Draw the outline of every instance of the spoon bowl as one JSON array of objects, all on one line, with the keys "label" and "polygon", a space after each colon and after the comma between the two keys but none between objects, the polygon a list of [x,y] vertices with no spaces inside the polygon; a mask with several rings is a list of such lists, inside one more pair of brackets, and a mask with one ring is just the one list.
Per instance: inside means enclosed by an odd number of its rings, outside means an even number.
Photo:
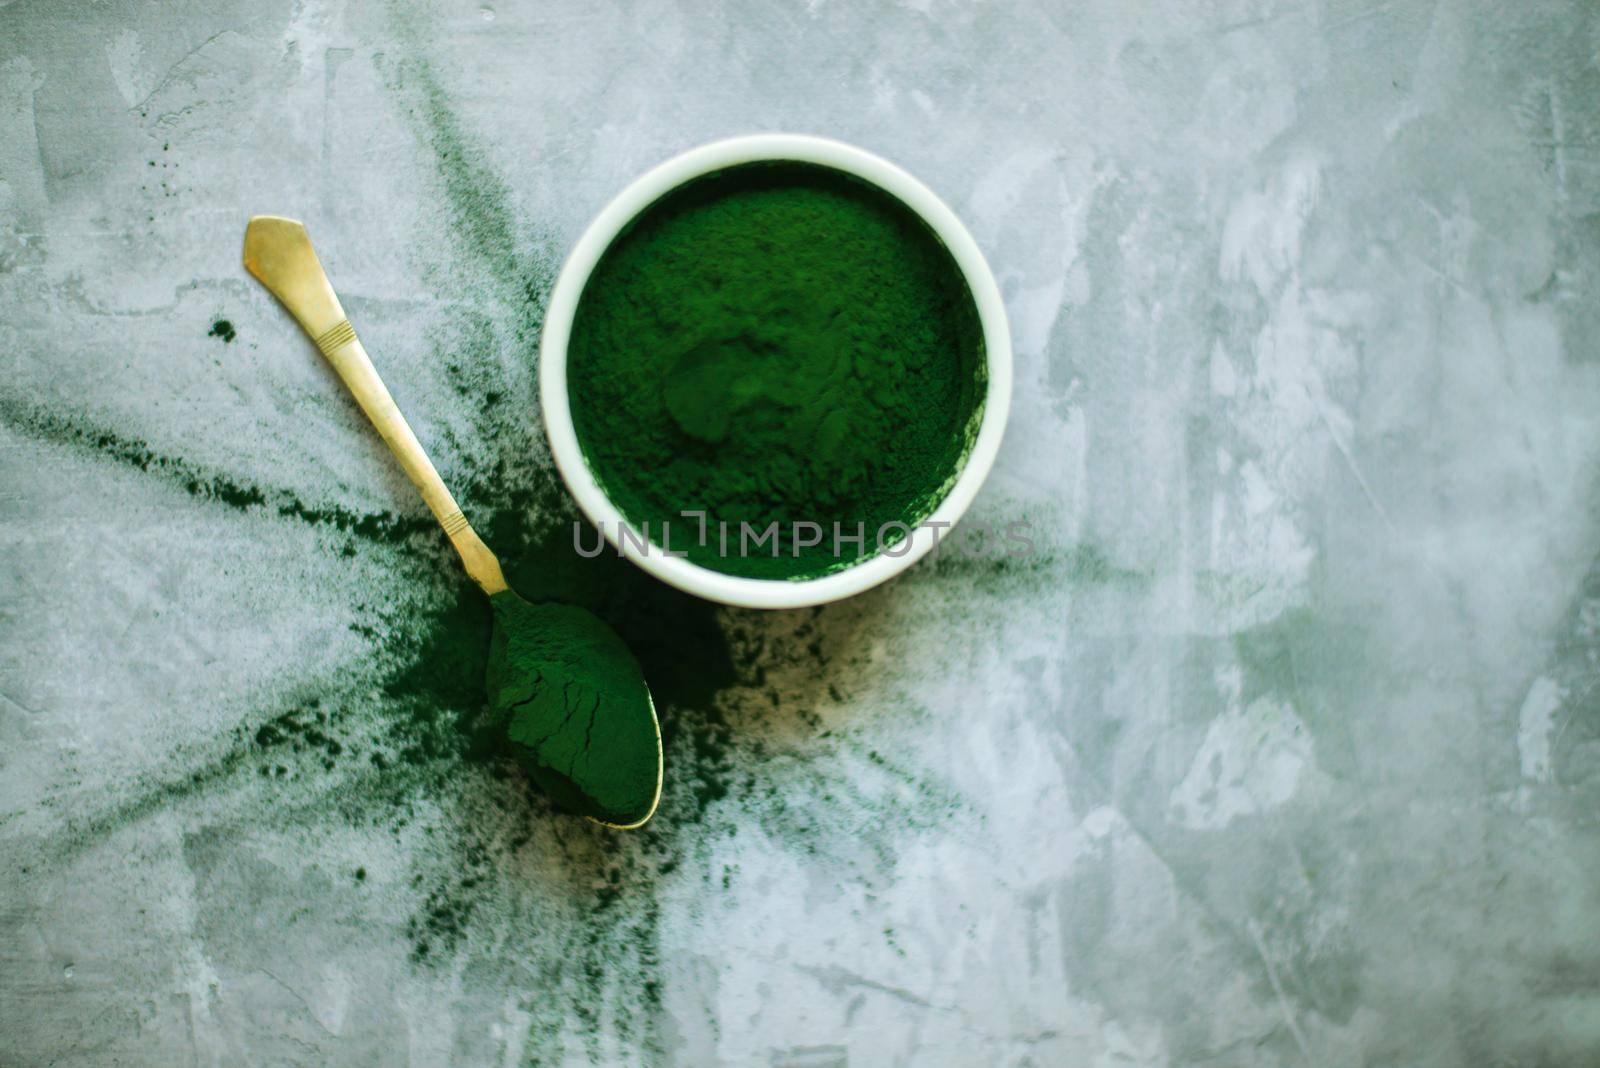
[{"label": "spoon bowl", "polygon": [[653,701],[635,657],[617,633],[592,613],[571,605],[529,602],[509,589],[490,597],[495,623],[486,678],[490,707],[518,751],[531,777],[562,807],[590,811],[590,819],[618,829],[632,829],[645,823],[658,806],[662,783],[662,747]]}]

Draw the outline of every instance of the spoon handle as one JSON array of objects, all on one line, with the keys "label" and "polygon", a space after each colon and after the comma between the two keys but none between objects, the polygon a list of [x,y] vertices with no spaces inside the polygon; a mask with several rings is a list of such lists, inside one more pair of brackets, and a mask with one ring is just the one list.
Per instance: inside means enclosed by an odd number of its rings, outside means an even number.
[{"label": "spoon handle", "polygon": [[244,266],[284,304],[335,369],[416,487],[459,553],[470,577],[490,596],[507,588],[498,559],[473,531],[386,388],[353,329],[317,257],[303,225],[295,220],[271,216],[255,216],[250,219],[245,236]]}]

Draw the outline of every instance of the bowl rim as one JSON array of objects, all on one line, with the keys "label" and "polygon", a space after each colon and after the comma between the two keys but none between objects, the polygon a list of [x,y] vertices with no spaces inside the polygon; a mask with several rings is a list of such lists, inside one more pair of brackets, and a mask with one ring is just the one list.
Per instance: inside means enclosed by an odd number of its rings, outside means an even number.
[{"label": "bowl rim", "polygon": [[[986,261],[968,230],[938,196],[900,167],[859,147],[810,134],[767,133],[727,138],[690,149],[650,169],[619,192],[586,228],[560,269],[546,312],[541,341],[539,379],[541,409],[552,459],[583,514],[600,532],[610,547],[657,578],[685,592],[730,606],[764,609],[786,609],[814,606],[846,598],[881,584],[913,566],[961,519],[993,466],[1009,414],[1012,379],[1011,343],[1002,297]],[[981,325],[987,376],[983,412],[976,435],[952,484],[925,521],[895,546],[897,556],[880,551],[836,571],[808,579],[759,579],[722,573],[665,553],[623,517],[588,467],[573,424],[568,396],[567,348],[579,299],[597,263],[623,229],[667,192],[695,178],[734,166],[765,161],[810,163],[839,170],[866,181],[895,197],[926,222],[951,253],[971,292]]]}]

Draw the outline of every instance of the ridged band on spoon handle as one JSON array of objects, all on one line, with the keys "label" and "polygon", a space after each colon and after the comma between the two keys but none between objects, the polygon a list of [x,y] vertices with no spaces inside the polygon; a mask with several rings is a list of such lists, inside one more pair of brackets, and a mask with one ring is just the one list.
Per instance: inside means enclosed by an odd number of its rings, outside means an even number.
[{"label": "ridged band on spoon handle", "polygon": [[414,483],[457,550],[469,575],[490,595],[508,588],[497,559],[473,530],[377,374],[365,350],[345,320],[346,336],[327,344],[319,337],[318,345]]},{"label": "ridged band on spoon handle", "polygon": [[308,333],[346,385],[421,494],[457,550],[469,575],[491,596],[508,588],[497,559],[471,528],[382,381],[350,323],[315,254],[303,225],[292,219],[256,215],[247,226],[244,260],[246,268],[275,294]]}]

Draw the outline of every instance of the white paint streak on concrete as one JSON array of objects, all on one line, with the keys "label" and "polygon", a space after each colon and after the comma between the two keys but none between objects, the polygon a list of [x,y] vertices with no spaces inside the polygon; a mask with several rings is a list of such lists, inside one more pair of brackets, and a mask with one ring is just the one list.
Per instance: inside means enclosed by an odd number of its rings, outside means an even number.
[{"label": "white paint streak on concrete", "polygon": [[1227,696],[1228,709],[1212,721],[1185,777],[1172,792],[1168,802],[1177,823],[1193,830],[1221,830],[1239,818],[1262,814],[1287,802],[1294,795],[1303,771],[1312,760],[1312,743],[1305,726],[1290,705],[1269,697],[1258,698],[1245,707],[1240,705],[1241,673],[1236,667],[1218,671],[1217,683]]},{"label": "white paint streak on concrete", "polygon": [[15,56],[0,66],[0,215],[13,214],[29,218],[44,210],[47,201],[33,98],[45,80],[26,56]]},{"label": "white paint streak on concrete", "polygon": [[1105,1047],[1096,1054],[1092,1062],[1093,1068],[1165,1068],[1172,1063],[1160,1030],[1148,1025],[1126,1025],[1117,1021],[1110,1021],[1104,1027]]},{"label": "white paint streak on concrete", "polygon": [[1263,295],[1272,292],[1299,262],[1304,229],[1320,198],[1321,167],[1316,159],[1302,155],[1290,160],[1275,177],[1267,190],[1246,193],[1235,202],[1223,230],[1220,255],[1220,272],[1225,281],[1249,280]]},{"label": "white paint streak on concrete", "polygon": [[152,87],[145,77],[143,62],[144,55],[141,40],[137,31],[129,29],[121,32],[105,46],[108,66],[119,93],[127,106],[132,107],[145,97]]},{"label": "white paint streak on concrete", "polygon": [[1523,779],[1535,782],[1549,782],[1553,776],[1552,744],[1557,714],[1565,698],[1561,686],[1552,677],[1540,676],[1530,686],[1520,709],[1517,738],[1521,772]]}]

